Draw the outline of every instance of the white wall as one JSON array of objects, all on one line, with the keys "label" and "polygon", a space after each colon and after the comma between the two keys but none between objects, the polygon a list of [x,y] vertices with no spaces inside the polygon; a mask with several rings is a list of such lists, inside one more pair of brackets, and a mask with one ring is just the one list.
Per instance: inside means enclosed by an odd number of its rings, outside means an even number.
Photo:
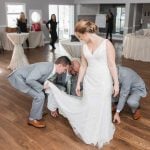
[{"label": "white wall", "polygon": [[95,4],[89,4],[91,5],[87,4],[83,4],[82,6],[81,4],[80,10],[80,14],[83,15],[94,15],[98,13],[99,13],[99,5]]},{"label": "white wall", "polygon": [[[100,7],[99,6],[99,10],[101,6],[99,5],[104,4],[125,4],[126,11],[125,18],[125,23],[124,32],[125,34],[130,32],[134,32],[134,31],[139,29],[140,27],[141,29],[141,18],[143,19],[143,23],[142,27],[144,28],[148,28],[147,27],[148,22],[150,25],[150,14],[149,16],[145,16],[143,15],[145,11],[147,12],[149,11],[150,13],[150,0],[74,0],[74,3],[77,4],[77,15],[80,17],[78,18],[84,17],[84,14],[90,14],[92,15],[88,17],[91,19],[91,21],[93,17],[94,19],[94,10],[95,12],[95,16],[98,9],[98,4]],[[86,7],[84,6],[88,6],[89,8],[89,9]],[[97,5],[97,9],[96,7]],[[77,18],[77,16],[75,17]],[[86,15],[85,16],[86,18]]]},{"label": "white wall", "polygon": [[[26,15],[29,22],[29,10],[33,9],[37,9],[42,11],[42,20],[46,20],[46,22],[49,18],[48,13],[48,5],[51,4],[74,4],[74,0],[18,0],[20,1],[16,0],[0,0],[0,31],[2,31],[6,28],[3,27],[7,26],[6,13],[5,7],[5,3],[9,2],[24,3],[26,4]],[[43,23],[42,28],[46,38],[46,41],[49,41],[49,34],[44,24]]]},{"label": "white wall", "polygon": [[74,3],[79,4],[118,4],[116,3],[121,4],[124,3],[122,4],[127,3],[150,3],[150,0],[74,0]]},{"label": "white wall", "polygon": [[[42,10],[42,19],[44,20],[48,20],[48,5],[51,4],[77,4],[75,8],[75,17],[76,21],[78,19],[77,15],[89,14],[91,18],[99,12],[99,4],[118,4],[116,3],[122,4],[126,4],[127,11],[125,12],[127,13],[126,15],[125,30],[127,30],[127,32],[132,30],[133,26],[135,26],[139,25],[140,17],[139,13],[141,12],[141,8],[139,7],[138,7],[135,9],[139,11],[134,15],[134,18],[131,16],[130,15],[132,11],[132,8],[135,8],[133,4],[134,3],[150,3],[150,0],[109,0],[18,0],[0,0],[0,27],[6,26],[6,17],[5,6],[5,2],[21,2],[26,4],[26,10],[27,16],[28,18],[29,10],[32,9],[38,9]],[[143,11],[148,10],[150,9],[150,4],[145,4],[143,8]],[[148,22],[150,22],[149,17],[146,17],[142,16],[143,19],[145,24]],[[84,4],[85,5],[80,5],[80,4]],[[2,29],[0,28],[0,32]],[[134,19],[134,23],[133,21]]]},{"label": "white wall", "polygon": [[20,1],[16,0],[0,0],[0,26],[6,26],[7,22],[6,23],[6,18],[5,3],[8,2],[24,3],[26,4],[26,10],[27,18],[28,18],[30,8],[31,9],[38,9],[42,10],[42,15],[43,20],[48,20],[48,5],[51,4],[74,4],[74,0],[18,0]]}]

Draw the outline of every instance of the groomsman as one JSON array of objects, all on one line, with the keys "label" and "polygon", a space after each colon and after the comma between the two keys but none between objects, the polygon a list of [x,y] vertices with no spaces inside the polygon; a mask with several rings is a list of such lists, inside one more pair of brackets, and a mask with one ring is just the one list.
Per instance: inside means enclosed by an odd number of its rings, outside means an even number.
[{"label": "groomsman", "polygon": [[120,117],[119,115],[120,113],[123,109],[126,103],[128,104],[128,105],[131,109],[133,115],[133,119],[136,120],[140,118],[141,117],[140,108],[140,102],[141,98],[146,96],[147,94],[146,87],[144,82],[142,78],[133,70],[129,68],[121,66],[117,66],[118,68],[118,75],[120,86],[120,93],[118,97],[118,103],[116,107],[116,112],[114,116],[114,122],[120,123]]},{"label": "groomsman", "polygon": [[44,86],[43,85],[45,81],[56,73],[60,74],[66,72],[71,64],[71,62],[68,57],[64,56],[60,56],[55,62],[55,64],[54,64],[51,62],[41,62],[29,65],[26,66],[18,69],[11,73],[8,77],[8,79],[11,85],[18,90],[32,97],[33,99],[32,105],[28,121],[28,125],[31,125],[38,128],[42,128],[46,126],[44,121],[41,121],[42,117],[43,107],[45,100]]},{"label": "groomsman", "polygon": [[70,65],[68,72],[66,72],[62,74],[56,74],[56,76],[50,79],[60,90],[64,91],[68,94],[72,95],[77,96],[76,93],[75,88],[76,90],[76,87],[78,76],[80,65],[80,61],[77,59],[73,59],[71,63],[71,67]]},{"label": "groomsman", "polygon": [[[80,60],[76,59],[72,60],[70,71],[71,76],[72,74],[71,78],[71,81],[70,94],[71,95],[77,96],[76,92],[76,88],[78,77],[80,66]],[[81,91],[83,88],[83,86],[81,82]]]}]

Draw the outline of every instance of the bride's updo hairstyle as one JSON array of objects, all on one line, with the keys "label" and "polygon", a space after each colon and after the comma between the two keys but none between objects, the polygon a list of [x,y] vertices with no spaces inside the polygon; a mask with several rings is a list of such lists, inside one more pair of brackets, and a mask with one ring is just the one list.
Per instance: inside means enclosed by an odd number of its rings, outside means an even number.
[{"label": "bride's updo hairstyle", "polygon": [[95,25],[96,24],[92,22],[87,20],[81,20],[77,22],[75,26],[75,32],[78,33],[76,32],[83,34],[87,32],[90,33],[96,33],[98,29],[99,28]]}]

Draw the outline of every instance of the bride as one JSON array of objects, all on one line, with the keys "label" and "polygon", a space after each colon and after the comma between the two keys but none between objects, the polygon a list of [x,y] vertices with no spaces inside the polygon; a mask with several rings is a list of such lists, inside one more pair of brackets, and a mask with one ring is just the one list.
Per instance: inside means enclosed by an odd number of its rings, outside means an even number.
[{"label": "bride", "polygon": [[102,38],[95,34],[97,29],[96,25],[89,21],[81,20],[76,24],[75,31],[76,35],[80,41],[84,42],[82,54],[81,63],[76,90],[77,95],[80,96],[80,84],[83,80],[83,96],[78,98],[70,96],[61,91],[52,83],[48,81],[45,82],[44,87],[49,93],[48,102],[48,108],[50,109],[52,116],[56,117],[57,113],[56,109],[58,108],[60,113],[69,120],[70,125],[72,126],[73,130],[77,136],[83,140],[87,144],[91,144],[99,147],[100,148],[105,144],[109,142],[113,137],[114,132],[115,128],[112,122],[111,105],[112,91],[115,97],[119,91],[119,86],[117,73],[115,61],[115,52],[114,48],[109,40]]}]

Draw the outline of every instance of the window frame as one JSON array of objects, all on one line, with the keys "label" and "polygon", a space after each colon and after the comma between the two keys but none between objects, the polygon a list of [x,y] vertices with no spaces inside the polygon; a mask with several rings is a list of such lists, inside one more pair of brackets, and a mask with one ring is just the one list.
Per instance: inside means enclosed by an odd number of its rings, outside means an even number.
[{"label": "window frame", "polygon": [[22,5],[24,10],[23,11],[25,14],[26,17],[26,4],[21,2],[17,3],[19,2],[5,2],[5,8],[6,18],[6,22],[7,26],[9,26],[8,23],[8,15],[12,15],[10,14],[15,15],[21,14],[19,13],[8,13],[7,6],[10,5]]}]

